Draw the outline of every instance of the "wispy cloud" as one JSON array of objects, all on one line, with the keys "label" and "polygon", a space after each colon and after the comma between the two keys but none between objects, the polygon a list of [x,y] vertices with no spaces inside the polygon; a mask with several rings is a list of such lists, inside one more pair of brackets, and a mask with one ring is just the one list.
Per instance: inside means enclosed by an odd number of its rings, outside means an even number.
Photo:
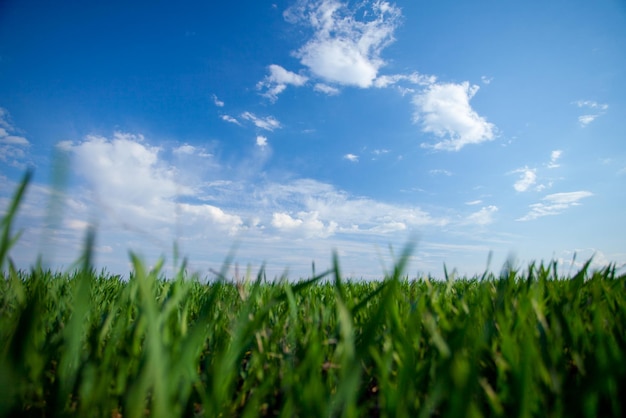
[{"label": "wispy cloud", "polygon": [[548,195],[543,198],[542,202],[530,205],[530,211],[524,216],[516,220],[519,221],[527,221],[536,219],[544,216],[557,215],[571,207],[581,205],[580,200],[587,197],[593,196],[593,193],[586,191],[577,191],[575,192],[556,193]]},{"label": "wispy cloud", "polygon": [[457,151],[469,144],[476,144],[495,139],[495,126],[477,113],[470,105],[470,100],[480,88],[476,85],[470,85],[467,81],[459,84],[449,83],[435,83],[413,97],[413,104],[415,105],[414,122],[421,124],[422,131],[433,134],[443,140],[433,144],[422,144],[423,147],[432,148],[439,150]]},{"label": "wispy cloud", "polygon": [[431,75],[423,75],[416,72],[409,74],[404,74],[382,75],[378,77],[374,80],[374,86],[380,88],[385,88],[396,84],[400,82],[405,81],[417,85],[426,86],[434,84],[436,81],[436,77]]},{"label": "wispy cloud", "polygon": [[495,214],[498,210],[498,206],[491,205],[482,208],[478,211],[471,214],[466,218],[466,223],[470,224],[484,226],[493,223],[494,219],[493,218]]},{"label": "wispy cloud", "polygon": [[[393,33],[398,25],[401,14],[400,9],[385,1],[377,1],[370,5],[362,3],[352,9],[336,0],[323,0],[319,1],[301,1],[285,11],[284,16],[287,21],[294,23],[300,23],[312,28],[314,33],[311,39],[294,53],[313,75],[331,83],[366,88],[372,86],[379,70],[385,63],[381,56],[381,51],[394,40]],[[357,17],[357,9],[360,13],[361,19]]]},{"label": "wispy cloud", "polygon": [[0,161],[11,166],[21,169],[25,169],[28,164],[26,151],[30,146],[30,142],[24,137],[17,134],[17,129],[10,120],[10,116],[7,110],[3,108],[0,108]]},{"label": "wispy cloud", "polygon": [[213,93],[212,97],[214,104],[218,107],[224,107],[225,103],[223,101],[219,100],[217,96],[214,94]]},{"label": "wispy cloud", "polygon": [[264,117],[259,117],[254,114],[250,112],[245,112],[240,115],[244,119],[250,121],[257,127],[264,130],[272,131],[276,129],[281,128],[281,123],[272,116]]},{"label": "wispy cloud", "polygon": [[351,162],[358,162],[359,158],[358,155],[353,154],[349,153],[343,156],[343,159],[347,160]]},{"label": "wispy cloud", "polygon": [[261,94],[265,97],[267,97],[270,101],[275,102],[280,94],[286,89],[288,85],[298,86],[302,86],[308,81],[308,77],[289,71],[279,65],[273,64],[268,67],[270,74],[257,84],[257,89],[265,91]]},{"label": "wispy cloud", "polygon": [[240,122],[235,118],[229,115],[221,115],[220,118],[225,121],[230,123],[234,123],[235,124],[240,125]]},{"label": "wispy cloud", "polygon": [[316,83],[314,87],[314,90],[328,95],[330,96],[339,94],[340,90],[338,88],[330,86],[326,84],[322,83]]},{"label": "wispy cloud", "polygon": [[595,120],[597,118],[605,113],[609,108],[608,104],[604,104],[598,103],[594,101],[584,100],[579,100],[572,103],[576,105],[579,108],[585,109],[591,112],[578,117],[579,124],[583,127],[585,127]]}]

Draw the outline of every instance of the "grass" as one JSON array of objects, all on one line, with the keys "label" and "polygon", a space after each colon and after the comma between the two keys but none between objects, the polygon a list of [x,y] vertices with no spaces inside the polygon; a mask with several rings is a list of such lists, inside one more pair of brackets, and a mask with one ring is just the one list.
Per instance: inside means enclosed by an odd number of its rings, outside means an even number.
[{"label": "grass", "polygon": [[159,264],[149,271],[138,257],[130,255],[134,268],[128,280],[91,268],[94,231],[87,234],[83,256],[72,273],[50,272],[36,265],[29,271],[16,271],[8,252],[19,237],[10,230],[30,177],[26,176],[1,222],[0,270],[0,416],[192,417],[334,416],[439,417],[624,416],[626,393],[626,276],[618,274],[614,265],[592,272],[588,263],[571,278],[559,274],[556,263],[530,265],[525,272],[506,269],[498,276],[442,281],[408,280],[403,270],[413,249],[409,245],[399,258],[392,273],[379,282],[354,282],[343,279],[337,257],[331,270],[298,282],[265,280],[263,271],[238,283],[225,278],[225,270],[210,282],[186,274],[184,264],[173,278],[165,279]]}]

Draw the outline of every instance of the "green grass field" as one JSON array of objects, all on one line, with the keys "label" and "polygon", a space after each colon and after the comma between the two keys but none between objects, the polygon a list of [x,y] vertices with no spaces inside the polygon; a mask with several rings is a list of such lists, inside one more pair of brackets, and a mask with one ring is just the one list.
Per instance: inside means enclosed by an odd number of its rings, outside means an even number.
[{"label": "green grass field", "polygon": [[8,254],[16,239],[10,228],[29,179],[25,179],[3,218],[0,247],[0,416],[39,417],[175,417],[340,416],[429,417],[497,416],[506,417],[554,416],[619,417],[626,415],[626,303],[626,277],[611,266],[592,272],[588,263],[570,278],[559,274],[556,263],[532,265],[523,271],[505,270],[498,276],[451,280],[406,279],[404,268],[413,249],[409,245],[397,261],[393,273],[377,282],[344,281],[337,258],[332,270],[303,281],[265,281],[263,272],[237,283],[219,275],[208,282],[198,276],[187,276],[183,265],[174,277],[164,278],[160,264],[148,272],[140,259],[130,255],[134,268],[128,281],[91,268],[92,234],[87,237],[83,256],[74,273],[53,273],[36,266],[30,271],[16,271]]}]

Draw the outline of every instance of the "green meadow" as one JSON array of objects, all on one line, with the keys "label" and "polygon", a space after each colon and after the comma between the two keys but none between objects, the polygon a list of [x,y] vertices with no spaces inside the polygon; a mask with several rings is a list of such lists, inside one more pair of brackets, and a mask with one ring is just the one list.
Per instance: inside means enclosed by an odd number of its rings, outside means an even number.
[{"label": "green meadow", "polygon": [[0,416],[13,417],[425,417],[619,417],[626,415],[626,322],[626,276],[611,265],[592,271],[589,260],[580,270],[566,277],[558,271],[556,262],[532,264],[522,269],[506,268],[498,275],[490,273],[474,278],[408,279],[405,268],[414,249],[409,245],[397,259],[393,270],[379,281],[352,281],[342,276],[340,260],[334,257],[332,269],[309,278],[267,280],[263,271],[238,281],[226,277],[230,261],[226,259],[223,271],[208,279],[187,273],[183,262],[172,277],[164,277],[162,261],[149,270],[137,256],[130,254],[133,270],[126,279],[92,268],[93,230],[86,236],[82,257],[71,272],[51,272],[34,263],[29,271],[15,269],[9,252],[20,236],[11,228],[28,184],[26,176],[1,220],[0,252]]}]

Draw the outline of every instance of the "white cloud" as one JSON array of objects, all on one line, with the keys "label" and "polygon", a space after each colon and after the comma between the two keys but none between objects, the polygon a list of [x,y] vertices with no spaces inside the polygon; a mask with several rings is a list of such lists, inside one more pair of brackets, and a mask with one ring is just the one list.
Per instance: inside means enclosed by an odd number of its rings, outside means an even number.
[{"label": "white cloud", "polygon": [[[175,170],[159,160],[160,147],[151,146],[146,144],[143,136],[116,132],[111,139],[98,136],[87,136],[85,140],[72,146],[71,151],[74,157],[74,163],[78,172],[91,183],[98,194],[104,201],[118,204],[122,206],[132,205],[156,207],[168,200],[180,195],[187,195],[191,193],[191,189],[175,182]],[[187,152],[188,147],[182,146]]]},{"label": "white cloud", "polygon": [[188,144],[183,144],[173,150],[173,153],[178,154],[192,155],[196,152],[196,147],[193,146]]},{"label": "white cloud", "polygon": [[550,161],[547,166],[549,168],[557,168],[561,166],[557,162],[562,154],[562,150],[554,150],[551,152],[551,156]]},{"label": "white cloud", "polygon": [[214,104],[218,107],[224,107],[224,102],[218,99],[218,97],[214,94],[213,93],[212,97]]},{"label": "white cloud", "polygon": [[259,135],[256,138],[256,145],[260,147],[260,148],[264,148],[268,145],[267,141],[267,137]]},{"label": "white cloud", "polygon": [[[300,2],[286,11],[284,15],[287,20],[293,23],[302,23],[313,28],[314,36],[294,54],[314,75],[331,83],[354,86],[365,88],[372,86],[379,70],[385,63],[381,56],[382,50],[393,41],[393,33],[398,25],[401,14],[400,9],[383,1],[375,1],[369,9],[362,12],[363,19],[359,20],[356,15],[356,10],[350,10],[347,5],[334,0],[322,0],[313,2]],[[362,3],[359,8],[366,6]]]},{"label": "white cloud", "polygon": [[493,80],[493,77],[481,76],[481,81],[486,85],[490,84]]},{"label": "white cloud", "polygon": [[520,192],[524,192],[528,190],[532,186],[536,183],[537,177],[536,173],[536,169],[525,167],[520,169],[514,170],[513,173],[521,173],[518,181],[514,183],[513,187],[516,191]]},{"label": "white cloud", "polygon": [[296,214],[296,218],[294,218],[287,213],[283,212],[274,213],[272,217],[271,225],[282,232],[291,232],[306,238],[326,238],[334,234],[337,229],[337,223],[333,221],[325,223],[319,219],[319,213],[315,212],[309,212],[301,211]]},{"label": "white cloud", "polygon": [[354,154],[348,153],[343,156],[343,159],[345,159],[351,162],[358,162],[359,158],[358,156]]},{"label": "white cloud", "polygon": [[0,161],[14,167],[22,169],[26,168],[27,162],[27,155],[26,151],[30,146],[30,142],[24,137],[15,134],[17,130],[10,121],[10,117],[8,112],[5,108],[0,108]]},{"label": "white cloud", "polygon": [[257,89],[267,89],[262,95],[274,102],[277,100],[279,94],[283,92],[288,85],[298,86],[302,86],[308,81],[308,77],[291,72],[276,64],[269,65],[270,74],[257,84]]},{"label": "white cloud", "polygon": [[471,214],[467,217],[466,222],[470,224],[481,225],[481,226],[493,223],[493,216],[498,210],[497,206],[491,205],[482,208],[478,211]]},{"label": "white cloud", "polygon": [[261,129],[265,130],[272,131],[276,129],[281,128],[281,123],[272,116],[264,117],[266,118],[258,117],[250,112],[245,112],[240,115],[244,119],[252,122],[256,126]]},{"label": "white cloud", "polygon": [[593,196],[593,193],[586,191],[578,191],[574,192],[557,193],[548,195],[543,198],[544,203],[538,203],[530,205],[531,210],[524,216],[516,220],[523,221],[533,220],[544,216],[561,214],[565,210],[572,206],[576,206],[580,205],[579,201],[584,198]]},{"label": "white cloud", "polygon": [[581,126],[585,127],[586,126],[595,120],[599,115],[583,115],[578,117],[578,120],[581,125]]},{"label": "white cloud", "polygon": [[235,118],[229,115],[221,115],[220,118],[225,121],[230,123],[234,123],[235,124],[240,125],[240,122]]},{"label": "white cloud", "polygon": [[[286,208],[291,213],[305,213],[316,214],[313,218],[320,221],[326,226],[336,224],[335,232],[355,234],[385,234],[393,230],[400,230],[437,225],[441,226],[447,224],[448,220],[444,218],[434,218],[429,214],[417,207],[392,205],[366,198],[350,196],[346,193],[336,189],[331,185],[308,179],[302,179],[283,184],[268,184],[265,189],[255,192],[260,200],[270,207],[276,207],[275,213],[287,213]],[[281,217],[278,221],[283,220],[287,225],[291,224],[286,217]],[[300,219],[304,222],[305,216],[291,217],[295,220]],[[400,229],[400,224],[405,225]]]},{"label": "white cloud", "polygon": [[26,146],[30,145],[29,141],[25,138],[20,136],[10,135],[0,135],[0,143],[9,144],[19,146]]},{"label": "white cloud", "polygon": [[328,95],[335,95],[339,94],[340,90],[337,88],[328,85],[323,83],[316,83],[314,87],[314,90]]},{"label": "white cloud", "polygon": [[406,81],[413,84],[424,86],[433,85],[436,81],[436,77],[431,75],[430,76],[426,75],[419,74],[418,72],[414,72],[410,74],[407,74],[381,75],[374,80],[374,86],[380,88],[385,88],[403,81]]},{"label": "white cloud", "polygon": [[582,127],[585,127],[595,120],[597,118],[605,113],[608,109],[608,104],[604,104],[598,103],[594,101],[584,100],[579,100],[572,103],[576,105],[577,107],[593,111],[593,113],[582,115],[578,117],[578,121]]},{"label": "white cloud", "polygon": [[479,89],[477,85],[470,85],[467,81],[459,84],[449,83],[435,83],[413,97],[413,102],[416,108],[413,121],[421,124],[423,132],[432,133],[443,140],[432,145],[423,143],[422,146],[442,150],[452,150],[457,151],[469,144],[477,144],[494,139],[495,126],[487,121],[473,110],[469,102]]},{"label": "white cloud", "polygon": [[476,200],[465,202],[466,205],[477,205],[482,203],[482,200],[478,199],[479,200]]},{"label": "white cloud", "polygon": [[208,204],[193,205],[184,203],[177,204],[179,209],[186,217],[186,222],[202,226],[207,224],[211,225],[215,225],[233,235],[242,227],[243,223],[242,219],[238,216],[225,213],[222,209]]}]

